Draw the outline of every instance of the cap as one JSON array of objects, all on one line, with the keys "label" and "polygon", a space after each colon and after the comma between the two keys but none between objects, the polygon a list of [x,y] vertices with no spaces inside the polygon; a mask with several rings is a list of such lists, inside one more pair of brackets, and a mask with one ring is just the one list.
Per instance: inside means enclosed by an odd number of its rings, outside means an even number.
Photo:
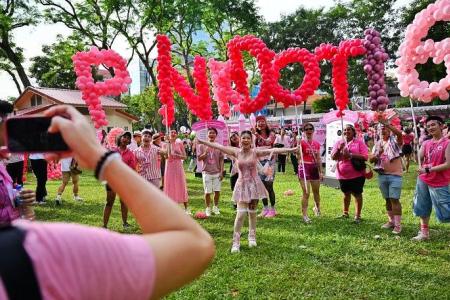
[{"label": "cap", "polygon": [[127,135],[130,137],[131,140],[132,135],[130,131],[126,131],[124,132],[119,136],[121,137]]},{"label": "cap", "polygon": [[144,129],[141,133],[142,135],[147,134],[152,135],[152,131],[148,129]]},{"label": "cap", "polygon": [[161,135],[159,133],[155,133],[154,135],[153,133],[152,140],[158,140],[156,139],[161,138]]},{"label": "cap", "polygon": [[141,131],[134,131],[133,136],[141,136],[142,135]]}]

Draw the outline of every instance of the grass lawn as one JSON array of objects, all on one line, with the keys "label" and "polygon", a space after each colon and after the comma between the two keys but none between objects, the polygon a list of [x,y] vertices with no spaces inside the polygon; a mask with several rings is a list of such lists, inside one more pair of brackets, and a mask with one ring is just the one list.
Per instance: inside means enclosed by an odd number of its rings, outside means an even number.
[{"label": "grass lawn", "polygon": [[[210,232],[216,242],[217,254],[212,264],[202,277],[167,298],[172,299],[225,299],[229,298],[252,299],[301,299],[305,298],[362,299],[450,299],[450,229],[448,225],[437,224],[433,215],[431,225],[432,241],[421,243],[409,241],[417,233],[419,220],[412,215],[411,206],[415,183],[415,173],[406,174],[401,199],[404,214],[402,234],[398,237],[379,227],[385,222],[384,201],[381,196],[375,178],[366,183],[364,194],[363,222],[359,225],[352,224],[352,219],[344,220],[335,219],[341,212],[342,195],[341,191],[321,186],[322,216],[316,219],[311,212],[312,224],[306,225],[301,222],[299,211],[300,188],[291,166],[287,173],[276,175],[275,187],[279,216],[273,219],[258,220],[257,233],[258,248],[247,248],[247,226],[243,228],[240,254],[230,254],[232,231],[235,214],[231,206],[231,194],[228,177],[224,181],[221,202],[221,215],[198,221]],[[45,206],[35,208],[39,220],[74,222],[97,226],[102,226],[102,211],[105,198],[105,190],[93,177],[91,173],[84,172],[81,179],[80,194],[86,201],[82,204],[71,200],[71,186],[67,186],[63,199],[67,199],[60,208],[52,201]],[[194,212],[203,208],[201,180],[188,173],[188,182],[191,207]],[[117,200],[110,221],[110,229],[122,231],[119,204]],[[54,199],[59,180],[47,183],[48,199]],[[139,233],[135,220],[131,220],[132,228],[126,232]],[[288,189],[294,189],[294,196],[284,197],[283,192]],[[34,177],[29,175],[30,182],[28,186],[34,185]],[[375,239],[375,235],[380,235],[381,239]],[[352,201],[351,214],[354,207]]]}]

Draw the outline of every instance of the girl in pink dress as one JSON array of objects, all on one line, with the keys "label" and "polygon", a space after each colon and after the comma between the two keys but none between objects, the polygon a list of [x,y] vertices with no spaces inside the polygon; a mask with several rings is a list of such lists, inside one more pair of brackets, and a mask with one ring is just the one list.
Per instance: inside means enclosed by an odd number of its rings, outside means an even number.
[{"label": "girl in pink dress", "polygon": [[185,175],[183,165],[183,160],[185,160],[187,156],[186,155],[183,143],[177,139],[177,133],[175,130],[171,130],[169,140],[169,145],[164,147],[169,147],[168,153],[168,157],[166,161],[165,172],[165,176],[167,179],[164,184],[164,191],[174,202],[179,203],[183,203],[185,208],[185,212],[190,215],[191,213],[188,207],[188,196]]},{"label": "girl in pink dress", "polygon": [[249,232],[248,237],[249,247],[256,247],[256,210],[259,199],[267,198],[267,191],[258,174],[257,164],[260,157],[267,156],[271,154],[282,154],[296,151],[297,148],[260,149],[252,149],[252,133],[249,131],[243,131],[241,134],[241,148],[227,147],[217,143],[213,143],[199,139],[198,142],[206,145],[212,148],[215,148],[234,158],[237,165],[239,175],[233,193],[233,199],[237,204],[237,212],[234,225],[233,242],[231,253],[240,252],[240,241],[241,229],[247,213],[249,216]]}]

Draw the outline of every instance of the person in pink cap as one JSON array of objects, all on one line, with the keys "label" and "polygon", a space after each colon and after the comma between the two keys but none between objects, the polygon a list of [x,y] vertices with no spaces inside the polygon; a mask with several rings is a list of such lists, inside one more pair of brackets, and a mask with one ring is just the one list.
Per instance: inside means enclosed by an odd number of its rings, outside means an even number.
[{"label": "person in pink cap", "polygon": [[245,218],[248,213],[249,219],[249,226],[248,243],[249,247],[256,247],[256,210],[259,198],[267,198],[267,192],[261,179],[258,175],[257,164],[260,157],[266,156],[272,152],[275,154],[294,152],[298,148],[288,148],[268,149],[252,148],[253,142],[253,136],[251,131],[242,131],[240,138],[241,148],[225,146],[215,143],[198,139],[198,143],[205,145],[211,148],[217,149],[235,159],[235,163],[237,167],[239,175],[233,193],[233,198],[237,205],[237,209],[233,234],[233,241],[231,251],[233,253],[240,251],[240,239],[241,231]]}]

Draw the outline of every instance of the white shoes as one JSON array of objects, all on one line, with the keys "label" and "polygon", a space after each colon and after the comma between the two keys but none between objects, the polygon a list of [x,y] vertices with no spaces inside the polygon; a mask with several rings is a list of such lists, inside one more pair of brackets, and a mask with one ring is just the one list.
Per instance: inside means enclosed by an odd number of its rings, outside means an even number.
[{"label": "white shoes", "polygon": [[256,234],[255,230],[250,230],[248,237],[248,240],[249,248],[252,248],[257,246],[256,238]]},{"label": "white shoes", "polygon": [[77,195],[76,197],[74,194],[73,199],[74,201],[81,202],[83,201],[83,197],[82,199],[81,197]]},{"label": "white shoes", "polygon": [[231,253],[236,253],[240,252],[240,233],[235,232],[233,235],[233,241],[231,251]]},{"label": "white shoes", "polygon": [[424,241],[429,240],[429,235],[424,234],[422,231],[419,231],[418,235],[412,238],[411,240],[414,241]]},{"label": "white shoes", "polygon": [[207,217],[210,217],[211,215],[211,211],[210,207],[208,207],[205,209],[205,213]]},{"label": "white shoes", "polygon": [[213,206],[212,212],[216,215],[220,215],[220,211],[218,207],[217,206]]}]

